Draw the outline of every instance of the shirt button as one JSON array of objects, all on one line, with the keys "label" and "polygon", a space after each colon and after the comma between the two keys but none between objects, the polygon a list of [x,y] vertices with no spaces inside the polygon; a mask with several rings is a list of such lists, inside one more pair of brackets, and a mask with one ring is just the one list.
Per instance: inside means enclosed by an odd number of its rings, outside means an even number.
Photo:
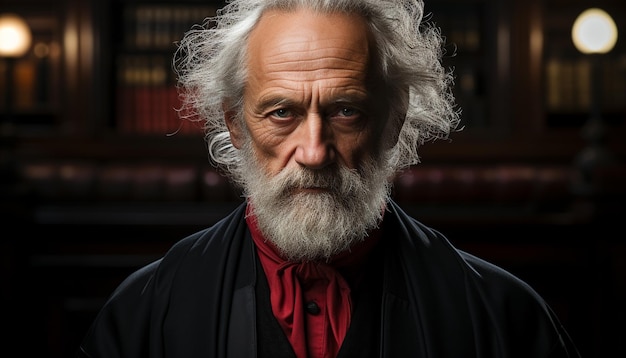
[{"label": "shirt button", "polygon": [[313,301],[311,301],[306,303],[306,310],[309,314],[316,315],[320,313],[320,307]]}]

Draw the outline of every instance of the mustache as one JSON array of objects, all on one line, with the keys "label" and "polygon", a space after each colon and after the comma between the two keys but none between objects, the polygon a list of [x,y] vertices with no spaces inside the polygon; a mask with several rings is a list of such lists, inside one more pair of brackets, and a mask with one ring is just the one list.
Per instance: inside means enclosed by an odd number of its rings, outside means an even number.
[{"label": "mustache", "polygon": [[281,171],[278,175],[273,178],[275,184],[282,188],[283,193],[288,193],[298,189],[314,188],[327,190],[331,192],[344,193],[348,193],[353,190],[355,181],[361,179],[361,177],[356,170],[352,170],[339,165],[336,165],[322,169],[311,169],[300,167],[293,169]]}]

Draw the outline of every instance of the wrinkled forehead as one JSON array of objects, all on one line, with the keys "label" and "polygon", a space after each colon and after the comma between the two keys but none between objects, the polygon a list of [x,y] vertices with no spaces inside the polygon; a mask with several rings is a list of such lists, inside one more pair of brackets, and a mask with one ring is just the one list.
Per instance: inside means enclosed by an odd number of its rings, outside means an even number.
[{"label": "wrinkled forehead", "polygon": [[[248,42],[248,63],[263,67],[279,63],[288,64],[290,59],[297,60],[304,68],[308,65],[322,66],[326,65],[331,67],[338,61],[344,64],[351,64],[357,67],[370,64],[371,44],[368,27],[364,18],[357,14],[339,13],[321,13],[306,9],[295,10],[268,10],[261,17],[258,23],[251,33]],[[363,67],[355,70],[365,70]]]}]

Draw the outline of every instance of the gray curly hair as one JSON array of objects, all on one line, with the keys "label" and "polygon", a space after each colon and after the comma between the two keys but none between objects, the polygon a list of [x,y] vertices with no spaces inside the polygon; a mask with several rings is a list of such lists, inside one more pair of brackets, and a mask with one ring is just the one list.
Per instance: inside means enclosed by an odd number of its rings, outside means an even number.
[{"label": "gray curly hair", "polygon": [[445,138],[459,125],[459,111],[456,107],[451,89],[453,82],[452,73],[441,66],[444,40],[438,28],[424,20],[424,5],[422,0],[231,0],[213,17],[194,27],[186,33],[179,43],[174,58],[173,66],[177,76],[177,86],[182,103],[180,110],[181,118],[203,121],[210,160],[236,182],[241,182],[241,154],[231,143],[225,121],[223,104],[228,103],[233,111],[238,114],[238,120],[242,120],[243,94],[246,83],[246,43],[249,35],[265,11],[272,9],[288,11],[304,7],[320,12],[345,12],[361,14],[367,21],[376,45],[378,69],[387,88],[389,108],[396,109],[394,113],[389,113],[391,125],[402,125],[397,142],[387,154],[387,165],[394,170],[400,170],[419,162],[418,147],[427,141]]}]

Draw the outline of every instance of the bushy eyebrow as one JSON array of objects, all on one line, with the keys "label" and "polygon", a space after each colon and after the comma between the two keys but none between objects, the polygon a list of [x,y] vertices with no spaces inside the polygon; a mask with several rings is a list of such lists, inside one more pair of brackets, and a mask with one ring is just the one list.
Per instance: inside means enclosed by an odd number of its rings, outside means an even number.
[{"label": "bushy eyebrow", "polygon": [[[343,94],[340,96],[334,98],[330,101],[326,103],[322,103],[321,106],[324,107],[335,105],[354,104],[360,107],[366,106],[371,98],[367,95],[354,93],[356,94]],[[278,107],[296,107],[300,106],[300,102],[288,98],[280,95],[273,95],[262,99],[260,102],[256,104],[256,109],[263,110],[267,108]]]},{"label": "bushy eyebrow", "polygon": [[261,110],[272,107],[292,107],[298,104],[297,102],[287,98],[283,96],[270,96],[265,98],[260,102],[256,104],[256,108]]},{"label": "bushy eyebrow", "polygon": [[353,103],[356,104],[361,105],[361,106],[366,104],[371,100],[371,96],[370,96],[363,94],[356,94],[352,95],[344,95],[337,97],[330,103],[337,104]]}]

